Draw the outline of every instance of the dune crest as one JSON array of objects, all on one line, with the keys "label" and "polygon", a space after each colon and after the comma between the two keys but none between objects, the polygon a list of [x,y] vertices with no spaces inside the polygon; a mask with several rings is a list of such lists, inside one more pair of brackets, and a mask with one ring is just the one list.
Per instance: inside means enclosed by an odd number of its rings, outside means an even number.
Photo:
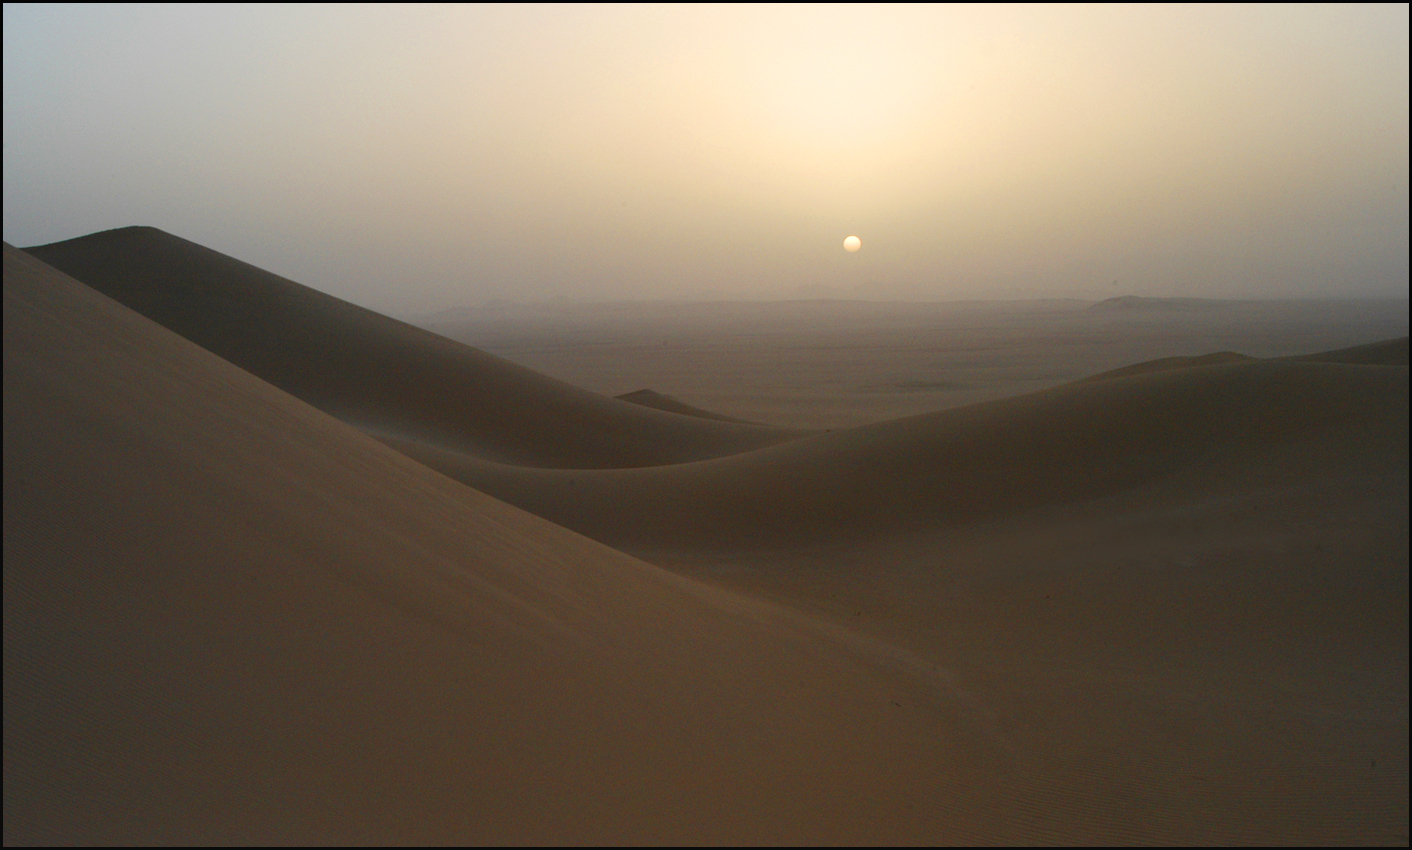
[{"label": "dune crest", "polygon": [[[699,463],[641,469],[576,471],[515,468],[404,440],[389,440],[390,445],[453,478],[614,546],[787,546],[809,541],[945,527],[1108,496],[1201,467],[1209,471],[1202,486],[1217,492],[1235,477],[1244,488],[1301,475],[1350,475],[1407,462],[1407,369],[1370,370],[1339,364],[1256,361],[1140,374],[1121,381],[1082,382],[1029,395],[819,435],[775,447]],[[1291,467],[1268,460],[1253,466],[1247,458],[1273,457],[1281,452],[1295,453]]]},{"label": "dune crest", "polygon": [[1256,359],[1236,352],[1224,351],[1196,356],[1179,356],[1148,361],[1104,372],[1082,379],[1083,382],[1093,382],[1169,370],[1232,363],[1246,362]]},{"label": "dune crest", "polygon": [[245,370],[336,417],[376,431],[412,437],[478,457],[514,464],[569,468],[632,467],[706,459],[787,441],[805,432],[669,412],[594,394],[477,350],[351,304],[151,227],[129,227],[30,248],[25,251]]},{"label": "dune crest", "polygon": [[1341,363],[1358,365],[1409,366],[1409,337],[1400,338],[1372,343],[1348,348],[1287,358],[1291,360],[1310,362]]}]

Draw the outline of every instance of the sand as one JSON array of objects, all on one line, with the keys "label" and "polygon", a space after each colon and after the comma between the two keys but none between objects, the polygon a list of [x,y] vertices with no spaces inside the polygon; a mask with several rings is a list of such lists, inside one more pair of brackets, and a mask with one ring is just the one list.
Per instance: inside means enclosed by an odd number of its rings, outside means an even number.
[{"label": "sand", "polygon": [[[130,228],[34,250],[83,281],[5,247],[5,841],[510,841],[1407,843],[1408,825],[1408,380],[1405,339],[1290,358],[1171,355],[1094,379],[847,429],[815,433],[727,421],[657,391],[629,403],[581,390],[330,298],[157,231]],[[1095,315],[1157,308],[1108,304]]]},{"label": "sand", "polygon": [[498,304],[411,319],[417,325],[581,387],[614,396],[647,388],[674,397],[689,405],[743,420],[810,429],[853,427],[1044,390],[1139,363],[1228,352],[1259,358],[1305,355],[1408,336],[1409,303],[1403,300],[1195,301],[1195,309],[1114,309],[1079,300],[906,303],[839,301],[573,304]]},{"label": "sand", "polygon": [[1135,378],[1074,385],[1010,399],[807,437],[783,445],[704,462],[622,470],[547,470],[504,465],[391,438],[389,444],[465,483],[615,546],[677,545],[694,547],[785,546],[953,526],[1132,491],[1184,473],[1192,478],[1193,497],[1296,480],[1355,477],[1406,466],[1407,384],[1405,369],[1307,363],[1257,363],[1157,372]]},{"label": "sand", "polygon": [[928,795],[957,781],[938,765],[998,758],[966,733],[966,719],[922,708],[917,685],[870,649],[841,645],[786,611],[672,575],[451,482],[7,246],[5,276],[5,842],[572,841],[784,841],[977,836],[980,817],[939,825]]},{"label": "sand", "polygon": [[709,458],[780,442],[800,432],[735,422],[662,415],[661,411],[588,392],[439,336],[358,307],[153,228],[136,226],[29,249],[31,254],[258,377],[339,418],[392,433],[404,434],[478,456],[524,465],[580,468],[639,466]]}]

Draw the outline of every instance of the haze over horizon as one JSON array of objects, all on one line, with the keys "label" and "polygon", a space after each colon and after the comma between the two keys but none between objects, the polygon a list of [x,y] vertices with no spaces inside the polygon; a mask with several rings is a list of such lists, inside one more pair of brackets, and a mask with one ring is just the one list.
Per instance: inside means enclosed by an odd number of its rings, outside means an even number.
[{"label": "haze over horizon", "polygon": [[[134,224],[152,225],[358,304],[404,315],[501,299],[760,299],[828,291],[864,298],[1103,297],[1120,294],[1196,297],[1404,297],[1408,294],[1408,6],[876,8],[594,7],[86,7],[7,4],[4,8],[4,241],[25,247]],[[841,246],[851,233],[863,239],[856,255]]]}]

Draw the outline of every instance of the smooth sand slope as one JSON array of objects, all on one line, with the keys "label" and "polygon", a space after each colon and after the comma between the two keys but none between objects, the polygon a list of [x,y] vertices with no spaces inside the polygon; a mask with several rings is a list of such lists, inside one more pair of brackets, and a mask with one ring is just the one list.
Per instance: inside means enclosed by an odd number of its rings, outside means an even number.
[{"label": "smooth sand slope", "polygon": [[1324,362],[1369,365],[1390,365],[1409,366],[1409,337],[1395,339],[1342,349],[1288,358],[1297,361]]},{"label": "smooth sand slope", "polygon": [[866,535],[946,527],[1120,493],[1184,472],[1194,488],[1213,492],[1322,475],[1347,476],[1407,467],[1408,385],[1406,368],[1260,361],[1146,373],[1132,377],[1071,385],[1026,396],[818,435],[762,450],[691,464],[623,470],[546,470],[507,466],[403,441],[388,443],[456,479],[615,546],[713,548],[798,545]]},{"label": "smooth sand slope", "polygon": [[968,708],[902,652],[824,637],[801,617],[669,574],[470,490],[411,461],[6,245],[4,279],[4,416],[5,842],[565,841],[745,841],[970,840],[1006,828],[995,803],[1010,795],[1001,753]]},{"label": "smooth sand slope", "polygon": [[27,252],[253,374],[335,416],[369,429],[413,437],[480,457],[523,465],[578,468],[643,466],[709,458],[781,442],[802,433],[728,420],[683,416],[590,393],[461,344],[361,308],[151,227],[129,227],[31,248]]},{"label": "smooth sand slope", "polygon": [[1408,829],[1408,374],[1405,365],[1349,365],[1343,352],[1304,361],[1256,361],[1162,369],[829,434],[727,458],[653,469],[572,471],[512,468],[402,444],[408,454],[492,494],[660,564],[810,611],[847,629],[901,647],[943,670],[987,717],[1016,770],[1017,798],[1003,808],[1029,839],[1131,841],[1361,842],[1406,844]]},{"label": "smooth sand slope", "polygon": [[[1188,358],[1008,399],[823,434],[703,460],[642,468],[542,469],[547,458],[455,450],[369,428],[405,458],[24,256],[6,252],[5,325],[6,839],[285,839],[937,841],[1407,843],[1408,837],[1408,380],[1405,339],[1300,359]],[[525,414],[540,439],[573,441],[573,422]],[[460,433],[493,433],[473,421],[492,404],[468,407]],[[318,400],[323,372],[307,366],[302,392]],[[553,525],[432,471],[553,520]]]}]

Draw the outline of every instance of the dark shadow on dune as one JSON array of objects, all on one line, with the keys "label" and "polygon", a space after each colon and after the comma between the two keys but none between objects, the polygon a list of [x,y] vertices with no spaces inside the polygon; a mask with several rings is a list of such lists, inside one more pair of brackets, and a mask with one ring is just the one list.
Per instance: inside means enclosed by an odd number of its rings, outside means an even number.
[{"label": "dark shadow on dune", "polygon": [[655,409],[598,395],[341,300],[151,227],[128,227],[28,249],[28,253],[266,381],[339,418],[405,433],[475,456],[514,464],[569,468],[630,467],[701,460],[795,439],[803,432]]}]

